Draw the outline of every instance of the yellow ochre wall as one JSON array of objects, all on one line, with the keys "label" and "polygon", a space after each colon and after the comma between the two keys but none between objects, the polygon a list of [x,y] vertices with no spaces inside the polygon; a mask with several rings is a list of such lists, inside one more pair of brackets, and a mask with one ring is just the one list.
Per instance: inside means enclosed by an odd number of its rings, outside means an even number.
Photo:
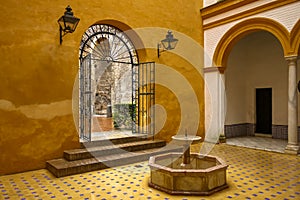
[{"label": "yellow ochre wall", "polygon": [[[44,168],[47,160],[62,157],[63,150],[80,147],[79,140],[72,113],[72,100],[73,86],[78,70],[78,56],[81,37],[87,28],[98,21],[106,20],[117,21],[133,28],[149,27],[154,26],[173,30],[183,33],[195,40],[199,45],[203,44],[202,22],[199,10],[202,6],[202,0],[163,0],[152,0],[148,1],[140,0],[104,0],[100,1],[94,0],[85,1],[73,0],[48,0],[44,1],[32,0],[11,0],[7,1],[1,0],[0,9],[0,53],[1,57],[0,68],[0,175]],[[71,5],[75,16],[81,19],[75,32],[64,37],[62,45],[59,45],[59,30],[57,20],[64,13],[66,5]],[[177,69],[189,79],[192,86],[196,91],[199,102],[199,110],[203,113],[203,81],[201,76],[193,76],[192,68],[187,65]],[[172,128],[177,122],[179,113],[173,107],[169,100],[165,108],[168,113],[168,123],[157,136],[168,139],[175,132],[170,132],[167,128]],[[165,102],[165,98],[164,87],[157,87],[157,102]],[[147,53],[140,58],[144,60],[160,62],[157,58],[155,53]],[[203,114],[200,114],[200,118],[198,134],[203,136]],[[173,96],[170,100],[174,100],[174,105],[178,108],[178,103]],[[171,66],[176,66],[176,62],[172,62]]]}]

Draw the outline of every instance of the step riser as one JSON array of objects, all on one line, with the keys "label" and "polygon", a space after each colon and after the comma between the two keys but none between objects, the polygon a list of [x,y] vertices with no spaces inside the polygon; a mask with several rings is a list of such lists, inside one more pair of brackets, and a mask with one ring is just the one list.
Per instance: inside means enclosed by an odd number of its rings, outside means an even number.
[{"label": "step riser", "polygon": [[[169,150],[165,150],[167,151],[159,151],[146,154],[135,155],[130,157],[117,159],[103,162],[99,161],[96,163],[88,164],[69,168],[61,169],[55,169],[51,164],[47,163],[47,169],[51,172],[57,177],[62,177],[77,174],[93,171],[98,170],[104,169],[112,167],[120,166],[149,160],[150,157],[159,154],[170,152]],[[182,149],[177,149],[176,151],[181,153]],[[170,150],[174,153],[174,150]]]},{"label": "step riser", "polygon": [[105,146],[121,144],[132,142],[144,141],[148,139],[147,138],[141,137],[127,137],[125,138],[121,138],[107,139],[98,141],[86,142],[82,142],[81,145],[82,148],[87,148],[94,147]]},{"label": "step riser", "polygon": [[146,144],[136,145],[119,148],[117,147],[112,149],[102,150],[90,152],[85,152],[81,153],[71,154],[64,152],[64,158],[67,160],[71,161],[96,157],[108,155],[119,154],[127,152],[131,152],[149,149],[162,147],[166,145],[167,144],[163,141],[161,142],[152,143]]},{"label": "step riser", "polygon": [[56,169],[51,165],[48,163],[46,164],[46,168],[53,174],[57,177],[61,177],[78,174],[92,171],[104,169],[108,168],[105,164],[98,162],[100,163],[97,163],[85,165],[69,168],[63,169]]},{"label": "step riser", "polygon": [[[57,159],[51,160],[46,162],[46,168],[53,174],[57,177],[60,177],[77,174],[98,170],[124,165],[135,163],[148,160],[151,156],[163,153],[170,152],[182,152],[182,148],[178,148],[178,146],[174,146],[170,145],[165,149],[166,142],[159,140],[149,140],[145,135],[140,135],[134,136],[127,136],[120,138],[106,139],[98,141],[88,142],[81,143],[82,149],[65,150],[64,154],[64,158]],[[87,149],[91,151],[93,152],[88,152]]]}]

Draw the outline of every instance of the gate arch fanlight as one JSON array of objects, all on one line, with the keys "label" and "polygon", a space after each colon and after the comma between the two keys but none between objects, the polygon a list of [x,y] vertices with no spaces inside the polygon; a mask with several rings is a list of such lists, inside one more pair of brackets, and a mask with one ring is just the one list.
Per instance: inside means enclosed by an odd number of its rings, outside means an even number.
[{"label": "gate arch fanlight", "polygon": [[80,48],[80,53],[79,57],[80,61],[89,54],[91,54],[92,59],[97,60],[110,62],[114,62],[130,64],[138,64],[139,62],[138,56],[135,48],[133,44],[128,37],[124,32],[117,28],[113,26],[104,24],[97,24],[88,28],[82,37]]}]

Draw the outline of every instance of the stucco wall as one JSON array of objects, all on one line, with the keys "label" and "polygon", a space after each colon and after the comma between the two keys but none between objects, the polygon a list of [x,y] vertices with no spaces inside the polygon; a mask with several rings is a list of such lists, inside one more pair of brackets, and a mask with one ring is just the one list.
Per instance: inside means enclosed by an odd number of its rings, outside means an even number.
[{"label": "stucco wall", "polygon": [[[78,70],[78,50],[82,34],[90,26],[98,21],[106,20],[117,21],[126,24],[132,28],[149,27],[153,26],[171,29],[181,32],[194,39],[198,44],[202,44],[201,19],[199,10],[202,5],[202,1],[179,1],[167,0],[163,1],[157,0],[146,1],[136,0],[73,1],[67,0],[40,1],[34,0],[11,0],[1,2],[0,22],[1,26],[0,37],[0,53],[1,57],[0,66],[1,73],[0,98],[0,175],[35,169],[44,168],[46,160],[61,157],[64,149],[75,148],[79,146],[79,141],[72,116],[72,98],[73,86]],[[75,15],[81,19],[76,31],[63,37],[63,44],[59,46],[59,36],[57,20],[63,13],[68,3],[72,7]],[[201,77],[193,78],[191,69],[180,66],[180,73],[184,73],[186,77],[191,78],[192,87],[197,90],[197,96],[200,103],[200,111],[203,111],[203,97]],[[167,110],[170,121],[176,124],[178,112],[173,113],[172,107]],[[158,61],[155,53],[149,53],[141,59]],[[165,95],[157,97],[159,102],[164,103]],[[165,126],[163,134],[175,134],[167,131]],[[158,86],[158,95],[164,94]],[[167,101],[168,107],[172,98]],[[173,101],[177,107],[177,100]]]},{"label": "stucco wall", "polygon": [[[266,32],[256,32],[241,39],[234,47],[230,54],[228,61],[228,65],[225,74],[227,105],[226,125],[245,123],[255,123],[255,114],[256,110],[255,99],[255,88],[272,88],[272,124],[279,125],[287,125],[287,110],[288,67],[283,55],[282,47],[276,38],[272,35]],[[298,69],[298,78],[300,74]]]}]

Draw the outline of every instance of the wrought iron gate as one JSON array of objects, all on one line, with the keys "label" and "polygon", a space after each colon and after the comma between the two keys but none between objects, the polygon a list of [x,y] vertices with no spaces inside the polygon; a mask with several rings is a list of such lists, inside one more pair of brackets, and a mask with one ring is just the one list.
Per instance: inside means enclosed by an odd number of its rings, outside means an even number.
[{"label": "wrought iron gate", "polygon": [[145,134],[149,137],[150,136],[154,137],[155,129],[155,111],[154,107],[155,103],[155,62],[148,62],[146,63],[142,63],[133,66],[132,74],[132,85],[133,89],[132,100],[132,104],[135,105],[135,111],[133,115],[133,127],[132,131],[135,133]]},{"label": "wrought iron gate", "polygon": [[79,122],[80,138],[90,142],[91,140],[93,106],[93,97],[94,91],[92,91],[94,86],[92,82],[92,72],[94,69],[95,62],[103,62],[128,65],[132,74],[132,103],[130,112],[132,120],[132,132],[146,134],[149,136],[154,136],[154,121],[155,111],[153,106],[155,103],[155,63],[151,62],[139,64],[139,61],[135,47],[128,36],[122,31],[112,25],[104,24],[95,24],[88,28],[82,37],[82,40],[80,46],[80,53],[79,57],[80,61],[80,66],[79,85],[80,83]]},{"label": "wrought iron gate", "polygon": [[79,108],[80,106],[79,112],[80,120],[79,122],[80,138],[87,141],[91,141],[92,112],[91,97],[92,93],[91,88],[92,90],[91,83],[91,54],[88,54],[87,56],[80,60],[80,70],[79,85],[80,91],[79,98],[80,96]]},{"label": "wrought iron gate", "polygon": [[[136,134],[144,134],[150,137],[154,137],[155,129],[155,111],[154,107],[155,103],[155,62],[147,62],[149,63],[144,63],[132,65],[132,105],[133,110],[131,114],[132,116],[132,132]],[[92,121],[92,97],[91,68],[91,54],[89,54],[81,60],[80,69],[80,82],[79,80],[80,88],[80,100],[79,107],[80,105],[79,113],[80,119],[79,126],[80,134],[80,138],[87,141],[91,141]]]}]

